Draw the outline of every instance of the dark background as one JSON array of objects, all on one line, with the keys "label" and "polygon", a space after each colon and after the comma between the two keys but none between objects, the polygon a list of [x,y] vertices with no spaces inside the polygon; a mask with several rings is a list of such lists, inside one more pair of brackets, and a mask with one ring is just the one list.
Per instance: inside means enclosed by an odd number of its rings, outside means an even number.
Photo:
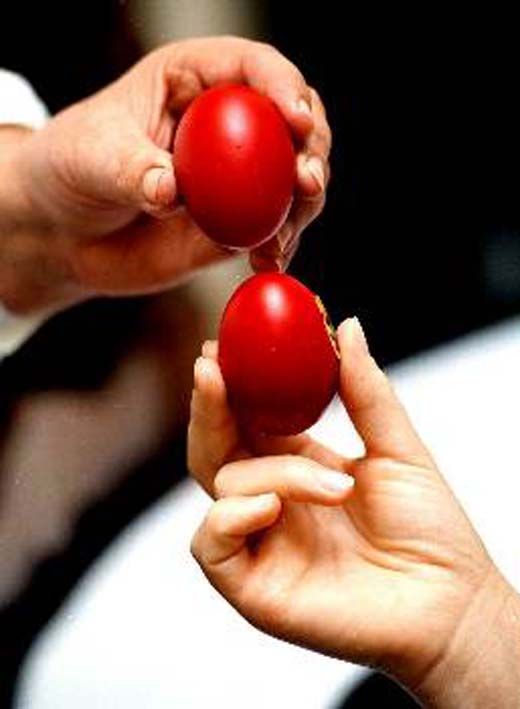
[{"label": "dark background", "polygon": [[[520,301],[519,174],[517,51],[513,17],[502,16],[490,6],[478,12],[360,9],[360,4],[324,1],[309,7],[273,1],[263,3],[265,37],[295,61],[324,98],[333,130],[332,180],[326,211],[308,232],[290,270],[320,293],[336,323],[349,313],[360,316],[378,359],[387,364],[519,312]],[[122,3],[108,2],[39,4],[3,7],[0,22],[0,65],[21,72],[29,79],[53,112],[101,87],[134,62],[141,52]],[[81,518],[73,545],[66,553],[41,565],[25,594],[0,617],[3,638],[2,659],[13,675],[35,632],[53,612],[86,566],[133,516],[172,484],[163,461],[176,454],[182,472],[183,442],[174,441],[165,456],[149,463],[155,467],[152,486],[143,470],[113,496]],[[126,328],[131,330],[136,300],[112,304],[96,311],[96,328],[116,316],[120,328],[106,327],[106,342],[124,343]],[[28,354],[10,367],[9,380],[24,382],[29,375],[47,377],[54,351],[43,334],[39,374],[34,375],[35,355]],[[58,373],[82,386],[106,367],[118,346],[108,347],[105,359],[83,369],[79,346],[74,368],[62,361]],[[381,679],[375,679],[348,706],[379,706],[378,702],[390,703],[392,689]],[[90,305],[78,316],[64,315],[62,327],[81,335],[96,305]]]}]

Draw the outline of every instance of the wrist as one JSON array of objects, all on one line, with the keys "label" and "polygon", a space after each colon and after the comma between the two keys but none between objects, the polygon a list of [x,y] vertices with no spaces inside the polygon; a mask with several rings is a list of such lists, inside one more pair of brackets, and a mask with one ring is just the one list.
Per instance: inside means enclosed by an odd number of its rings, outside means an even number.
[{"label": "wrist", "polygon": [[64,238],[58,236],[32,201],[29,179],[25,174],[23,156],[30,152],[31,129],[15,126],[0,127],[0,302],[14,314],[31,314],[43,311],[57,310],[78,299],[72,288],[65,257],[60,257],[60,242]]},{"label": "wrist", "polygon": [[435,706],[444,709],[454,709],[461,706],[482,707],[499,706],[504,708],[520,707],[518,689],[520,682],[520,597],[499,572],[494,568],[487,581],[473,599],[453,634],[445,651],[418,686],[411,688],[415,695],[427,706]]}]

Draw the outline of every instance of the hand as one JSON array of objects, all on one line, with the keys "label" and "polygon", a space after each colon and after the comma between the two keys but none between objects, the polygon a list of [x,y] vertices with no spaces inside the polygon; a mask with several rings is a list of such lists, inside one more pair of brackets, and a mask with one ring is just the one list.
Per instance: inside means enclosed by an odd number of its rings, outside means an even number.
[{"label": "hand", "polygon": [[[79,300],[92,295],[144,293],[169,287],[210,262],[227,257],[231,252],[208,241],[178,203],[170,150],[177,122],[187,105],[205,88],[226,81],[246,82],[275,101],[289,123],[299,147],[297,195],[286,223],[275,237],[250,255],[253,269],[282,268],[295,251],[301,232],[323,208],[331,137],[321,100],[294,65],[272,47],[243,39],[225,37],[190,40],[162,47],[144,58],[114,84],[57,115],[44,129],[20,138],[8,166],[14,197],[13,222],[27,226],[0,263],[5,272],[12,260],[11,253],[24,254],[30,271],[39,271],[35,300]],[[22,295],[12,289],[0,294],[15,310],[31,309],[31,289],[25,284]],[[43,234],[35,246],[35,231]],[[6,272],[0,282],[12,280]]]},{"label": "hand", "polygon": [[[428,701],[437,701],[439,706],[459,706],[487,681],[494,701],[499,695],[500,683],[490,670],[493,665],[517,683],[520,667],[518,654],[494,648],[519,645],[503,612],[514,595],[490,559],[481,542],[413,428],[384,374],[370,356],[358,321],[349,319],[338,330],[341,357],[340,396],[367,449],[361,459],[344,459],[306,436],[243,441],[227,403],[224,383],[211,345],[196,363],[189,440],[189,466],[196,479],[217,499],[193,540],[192,551],[210,582],[253,625],[281,638],[349,661],[383,667]],[[500,626],[500,641],[489,640]],[[466,702],[466,706],[492,706],[488,704]]]}]

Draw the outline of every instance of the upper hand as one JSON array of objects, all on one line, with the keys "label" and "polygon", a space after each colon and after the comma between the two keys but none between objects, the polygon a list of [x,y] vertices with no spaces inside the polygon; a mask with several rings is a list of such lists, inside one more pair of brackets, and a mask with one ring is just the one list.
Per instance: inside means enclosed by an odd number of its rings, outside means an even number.
[{"label": "upper hand", "polygon": [[276,236],[251,254],[253,269],[283,267],[295,251],[300,233],[323,208],[331,137],[324,110],[317,93],[309,87],[296,67],[271,46],[237,38],[225,37],[190,40],[167,45],[149,54],[121,78],[98,93],[60,113],[23,143],[20,153],[21,178],[33,216],[46,227],[46,252],[52,251],[57,271],[70,291],[75,286],[79,295],[139,293],[167,288],[201,266],[230,255],[229,251],[212,243],[198,229],[184,209],[178,207],[175,177],[172,166],[171,148],[176,125],[187,105],[204,89],[222,82],[245,82],[271,98],[284,114],[299,147],[297,195],[287,221]]}]

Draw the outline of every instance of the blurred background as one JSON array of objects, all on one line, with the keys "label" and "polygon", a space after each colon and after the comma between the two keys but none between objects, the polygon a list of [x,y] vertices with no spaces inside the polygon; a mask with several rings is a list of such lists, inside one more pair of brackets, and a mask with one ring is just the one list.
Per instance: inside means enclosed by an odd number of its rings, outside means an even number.
[{"label": "blurred background", "polygon": [[[385,366],[517,313],[520,308],[519,111],[513,21],[489,6],[480,11],[374,8],[358,3],[291,4],[266,0],[107,0],[85,3],[3,3],[0,18],[0,66],[26,75],[52,113],[106,85],[154,46],[183,37],[231,33],[271,42],[296,63],[323,98],[333,131],[332,178],[326,210],[306,234],[290,271],[321,295],[335,323],[352,314],[360,316],[377,357]],[[212,270],[189,286],[160,297],[91,303],[52,319],[17,354],[0,365],[0,483],[8,488],[9,475],[25,481],[22,490],[39,490],[38,511],[15,496],[13,517],[0,521],[0,548],[7,550],[0,593],[1,706],[9,706],[19,666],[35,637],[103,549],[132,519],[184,476],[184,433],[192,363],[202,339],[214,332],[221,306],[243,271],[242,264]],[[363,699],[345,698],[345,706],[375,706],[396,691],[380,676],[365,685]]]}]

